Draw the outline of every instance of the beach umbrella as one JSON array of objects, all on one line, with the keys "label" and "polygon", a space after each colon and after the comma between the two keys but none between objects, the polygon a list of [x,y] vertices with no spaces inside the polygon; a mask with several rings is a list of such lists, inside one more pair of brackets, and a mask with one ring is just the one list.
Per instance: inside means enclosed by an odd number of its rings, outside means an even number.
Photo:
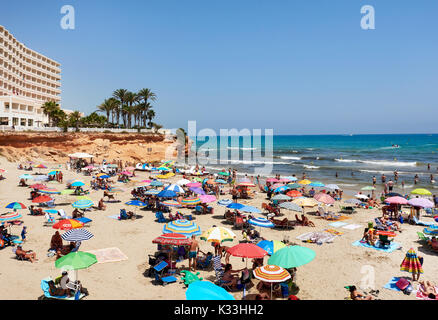
[{"label": "beach umbrella", "polygon": [[313,250],[305,247],[299,246],[288,246],[281,249],[276,252],[272,255],[268,261],[269,264],[278,266],[286,269],[295,268],[306,264],[310,262],[315,258],[316,254]]},{"label": "beach umbrella", "polygon": [[37,197],[32,200],[33,203],[44,203],[49,202],[53,200],[51,197],[45,195]]},{"label": "beach umbrella", "polygon": [[85,183],[81,181],[76,181],[72,183],[71,186],[76,187],[80,187],[85,185]]},{"label": "beach umbrella", "polygon": [[197,188],[202,187],[202,184],[198,182],[189,182],[191,183],[187,183],[186,186],[190,188]]},{"label": "beach umbrella", "polygon": [[287,191],[289,188],[286,186],[281,186],[276,188],[275,187],[274,193],[279,193]]},{"label": "beach umbrella", "polygon": [[74,219],[66,219],[62,220],[53,225],[52,228],[57,229],[63,230],[67,230],[83,228],[84,224]]},{"label": "beach umbrella", "polygon": [[245,205],[233,202],[225,207],[228,207],[226,208],[239,210],[242,209],[244,206],[245,208]]},{"label": "beach umbrella", "polygon": [[96,263],[97,263],[97,259],[95,255],[90,253],[78,251],[79,252],[72,252],[56,260],[55,263],[56,268],[60,269],[69,270],[76,270],[83,269],[87,268]]},{"label": "beach umbrella", "polygon": [[189,190],[199,195],[204,195],[206,194],[204,190],[202,188],[198,187],[190,187]]},{"label": "beach umbrella", "polygon": [[376,190],[376,188],[372,186],[368,186],[361,188],[361,190],[366,191],[372,191]]},{"label": "beach umbrella", "polygon": [[163,228],[163,233],[177,233],[182,234],[188,237],[192,236],[193,235],[201,235],[201,229],[195,222],[186,220],[184,219],[179,219],[181,220],[176,220],[166,223]]},{"label": "beach umbrella", "polygon": [[273,189],[282,188],[280,187],[284,187],[286,186],[282,183],[277,183],[270,186],[271,191]]},{"label": "beach umbrella", "polygon": [[240,243],[228,249],[227,252],[228,253],[233,256],[237,257],[248,258],[262,258],[269,253],[265,250],[254,244],[250,243]]},{"label": "beach umbrella", "polygon": [[291,183],[293,184],[288,184],[286,185],[288,189],[292,190],[294,189],[298,189],[302,187],[300,185],[296,183]]},{"label": "beach umbrella", "polygon": [[298,183],[298,184],[303,185],[308,185],[312,183],[310,180],[306,179],[302,180],[301,179]]},{"label": "beach umbrella", "polygon": [[[44,175],[36,175],[31,178],[35,181],[46,181],[48,180],[48,176]],[[57,182],[55,181],[48,181],[51,183]]]},{"label": "beach umbrella", "polygon": [[392,197],[385,199],[385,202],[391,204],[395,204],[404,205],[408,203],[407,199],[406,199],[402,197],[394,196],[396,197]]},{"label": "beach umbrella", "polygon": [[415,207],[430,208],[431,208],[435,207],[434,203],[431,201],[427,199],[423,198],[413,198],[408,201],[408,204]]},{"label": "beach umbrella", "polygon": [[260,217],[256,217],[249,220],[248,223],[255,226],[266,228],[273,228],[275,225],[270,221],[264,218]]},{"label": "beach umbrella", "polygon": [[323,193],[319,193],[314,196],[314,199],[325,204],[334,204],[335,202],[334,198],[333,198],[327,194]]},{"label": "beach umbrella", "polygon": [[177,181],[176,184],[181,185],[186,185],[191,182],[190,181],[190,180],[185,179],[181,179]]},{"label": "beach umbrella", "polygon": [[348,204],[350,204],[357,205],[362,203],[360,200],[356,199],[350,199],[343,201]]},{"label": "beach umbrella", "polygon": [[292,203],[294,203],[302,207],[313,207],[317,205],[318,205],[318,203],[315,199],[311,198],[298,198],[292,201]]},{"label": "beach umbrella", "polygon": [[158,187],[163,186],[163,182],[156,180],[155,180],[151,182],[150,185],[150,186],[154,187]]},{"label": "beach umbrella", "polygon": [[44,164],[40,164],[33,166],[36,168],[43,169],[47,169],[47,166],[43,165]]},{"label": "beach umbrella", "polygon": [[200,238],[203,240],[210,242],[217,242],[221,243],[227,241],[233,241],[233,239],[237,237],[236,236],[232,231],[226,228],[222,227],[212,227],[203,233]]},{"label": "beach umbrella", "polygon": [[23,204],[18,202],[14,202],[10,203],[4,208],[16,210],[19,209],[24,209],[28,208]]},{"label": "beach umbrella", "polygon": [[165,245],[180,246],[184,246],[190,245],[192,241],[186,236],[182,234],[178,233],[167,233],[155,238],[151,243]]},{"label": "beach umbrella", "polygon": [[22,174],[24,175],[20,175],[19,178],[22,179],[26,179],[24,180],[31,179],[34,177],[32,175],[28,174]]},{"label": "beach umbrella", "polygon": [[3,173],[7,172],[5,169],[0,168],[0,173]]},{"label": "beach umbrella", "polygon": [[47,186],[43,184],[37,184],[39,183],[35,184],[34,184],[30,186],[29,187],[33,189],[40,190],[38,189],[43,189],[47,188]]},{"label": "beach umbrella", "polygon": [[369,199],[367,198],[369,197],[363,194],[356,194],[355,197],[359,199],[365,200]]},{"label": "beach umbrella", "polygon": [[59,170],[53,170],[48,173],[48,175],[55,175],[62,170],[57,169]]},{"label": "beach umbrella", "polygon": [[223,184],[227,184],[227,182],[225,180],[221,179],[216,179],[215,181],[218,183]]},{"label": "beach umbrella", "polygon": [[401,271],[405,271],[411,273],[417,273],[415,274],[423,273],[423,269],[420,261],[415,250],[412,248],[407,252],[405,257],[401,264],[400,269]]},{"label": "beach umbrella", "polygon": [[227,206],[231,204],[232,203],[234,202],[230,199],[223,199],[221,200],[220,200],[216,203],[219,203],[217,204],[223,206]]},{"label": "beach umbrella", "polygon": [[177,192],[176,194],[175,192],[171,190],[166,189],[157,194],[158,197],[163,198],[172,198],[177,196]]},{"label": "beach umbrella", "polygon": [[61,236],[62,240],[74,242],[83,241],[91,239],[94,235],[85,229],[81,228],[79,229],[72,229],[67,231],[63,234]]},{"label": "beach umbrella", "polygon": [[201,201],[199,197],[187,197],[189,198],[185,198],[180,202],[183,204],[189,206],[197,205],[197,204],[201,203]]},{"label": "beach umbrella", "polygon": [[303,208],[298,205],[294,203],[290,202],[284,202],[279,205],[279,207],[289,210],[299,212],[303,212]]},{"label": "beach umbrella", "polygon": [[318,181],[314,181],[315,182],[311,182],[309,185],[309,186],[316,187],[323,187],[326,185],[324,184],[323,183]]},{"label": "beach umbrella", "polygon": [[297,178],[292,176],[287,176],[289,177],[286,177],[283,179],[294,182],[298,180]]},{"label": "beach umbrella", "polygon": [[240,211],[250,213],[260,213],[263,212],[259,209],[255,207],[252,206],[248,206],[246,205],[240,209]]},{"label": "beach umbrella", "polygon": [[133,201],[129,201],[125,203],[125,205],[132,206],[140,207],[144,207],[148,205],[144,202],[137,200],[131,200]]},{"label": "beach umbrella", "polygon": [[267,265],[260,267],[256,268],[253,272],[254,277],[262,281],[266,282],[271,283],[271,300],[272,298],[272,283],[275,283],[284,282],[292,277],[291,276],[285,269],[278,266],[272,265]]},{"label": "beach umbrella", "polygon": [[401,194],[392,192],[392,193],[385,194],[385,197],[393,197],[397,196],[402,197],[404,196],[402,195]]},{"label": "beach umbrella", "polygon": [[186,299],[189,300],[235,300],[232,294],[231,294],[223,288],[218,286],[212,282],[206,281],[196,281],[191,283],[186,291]]},{"label": "beach umbrella", "polygon": [[60,194],[60,191],[56,190],[58,189],[50,188],[43,188],[45,189],[40,189],[39,192],[45,194]]},{"label": "beach umbrella", "polygon": [[201,203],[211,203],[216,201],[217,200],[215,196],[213,195],[202,195],[199,197],[201,201]]},{"label": "beach umbrella", "polygon": [[334,184],[329,184],[325,186],[327,189],[335,190],[339,190],[341,189],[338,185]]},{"label": "beach umbrella", "polygon": [[411,194],[420,195],[432,195],[432,194],[429,190],[422,188],[418,188],[411,191]]},{"label": "beach umbrella", "polygon": [[8,213],[1,215],[0,216],[0,222],[4,223],[5,222],[15,221],[21,219],[22,217],[22,215],[17,212],[10,212],[12,213]]},{"label": "beach umbrella", "polygon": [[290,190],[292,191],[288,191],[286,194],[287,196],[292,197],[294,198],[303,196],[302,193],[296,190]]},{"label": "beach umbrella", "polygon": [[111,177],[108,175],[102,175],[97,178],[102,179],[107,179]]},{"label": "beach umbrella", "polygon": [[227,176],[231,175],[227,172],[219,172],[218,175]]},{"label": "beach umbrella", "polygon": [[286,178],[282,178],[277,181],[280,183],[287,183],[291,182],[291,180]]},{"label": "beach umbrella", "polygon": [[293,199],[290,196],[282,194],[277,194],[279,195],[275,195],[271,200],[281,201],[285,201]]},{"label": "beach umbrella", "polygon": [[175,174],[171,172],[168,173],[164,175],[158,175],[155,177],[162,179],[168,179],[174,176],[175,176]]},{"label": "beach umbrella", "polygon": [[272,183],[277,183],[279,180],[275,178],[269,178],[265,181],[267,182]]},{"label": "beach umbrella", "polygon": [[255,184],[249,181],[247,182],[243,181],[245,182],[241,182],[237,184],[237,186],[244,187],[255,187]]},{"label": "beach umbrella", "polygon": [[145,193],[145,194],[150,195],[156,195],[160,193],[160,190],[154,189],[149,189],[151,190],[147,190]]},{"label": "beach umbrella", "polygon": [[256,244],[263,249],[268,252],[269,255],[271,255],[277,251],[287,246],[282,242],[275,240],[271,241],[267,240],[263,240]]},{"label": "beach umbrella", "polygon": [[174,200],[167,200],[169,201],[164,201],[160,203],[165,206],[177,207],[181,207],[181,204],[178,202]]},{"label": "beach umbrella", "polygon": [[94,205],[93,201],[89,200],[79,200],[75,202],[72,205],[74,208],[81,209],[89,208],[93,206],[95,206]]}]

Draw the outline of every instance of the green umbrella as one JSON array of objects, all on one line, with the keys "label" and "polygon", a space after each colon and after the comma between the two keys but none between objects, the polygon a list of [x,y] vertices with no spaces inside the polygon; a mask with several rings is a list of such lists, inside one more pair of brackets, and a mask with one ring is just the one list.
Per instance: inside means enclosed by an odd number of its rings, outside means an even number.
[{"label": "green umbrella", "polygon": [[228,176],[231,175],[227,172],[219,172],[218,175]]},{"label": "green umbrella", "polygon": [[62,268],[65,270],[76,270],[83,269],[87,268],[96,263],[97,263],[97,259],[95,255],[90,253],[82,252],[72,252],[65,256],[55,261],[56,268]]},{"label": "green umbrella", "polygon": [[301,188],[301,185],[300,185],[296,183],[291,183],[293,184],[288,184],[286,185],[288,189],[297,189]]},{"label": "green umbrella", "polygon": [[372,186],[368,186],[364,187],[360,190],[367,191],[372,190],[376,190],[376,188]]},{"label": "green umbrella", "polygon": [[268,259],[268,264],[278,266],[286,269],[298,267],[306,264],[312,261],[315,257],[316,253],[311,249],[305,247],[297,246],[288,246],[277,251]]},{"label": "green umbrella", "polygon": [[432,193],[428,190],[423,188],[419,188],[414,190],[410,193],[412,194],[421,195],[432,195]]}]

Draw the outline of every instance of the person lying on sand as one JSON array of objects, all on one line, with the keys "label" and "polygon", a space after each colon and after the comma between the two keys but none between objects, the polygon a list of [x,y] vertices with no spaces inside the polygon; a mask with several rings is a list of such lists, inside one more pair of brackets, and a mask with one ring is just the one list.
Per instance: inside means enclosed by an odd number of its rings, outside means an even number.
[{"label": "person lying on sand", "polygon": [[353,300],[373,300],[374,298],[370,295],[366,296],[357,291],[357,290],[356,286],[350,286],[349,288],[350,294],[350,298]]},{"label": "person lying on sand", "polygon": [[424,295],[431,299],[435,300],[436,298],[437,292],[434,284],[428,281],[423,281],[419,282],[421,286],[419,288],[420,292]]}]

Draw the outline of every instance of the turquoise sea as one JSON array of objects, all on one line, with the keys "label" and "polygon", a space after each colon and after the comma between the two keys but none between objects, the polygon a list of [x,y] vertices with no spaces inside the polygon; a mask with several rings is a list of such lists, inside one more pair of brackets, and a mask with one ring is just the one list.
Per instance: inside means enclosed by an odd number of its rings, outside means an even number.
[{"label": "turquoise sea", "polygon": [[[264,137],[259,141],[247,137],[243,138],[217,137],[217,146],[212,148],[213,142],[198,138],[192,150],[198,150],[198,159],[212,172],[229,167],[237,169],[240,174],[254,175],[254,169],[268,163],[273,163],[272,171],[264,176],[272,176],[276,174],[287,176],[294,174],[300,178],[304,172],[309,179],[321,181],[327,183],[337,183],[346,187],[355,187],[370,184],[374,175],[379,183],[381,175],[385,174],[387,180],[394,177],[394,171],[398,171],[399,181],[399,186],[403,180],[406,188],[414,188],[414,176],[418,173],[419,179],[418,185],[431,189],[438,188],[438,184],[431,183],[430,174],[438,176],[438,134],[396,134],[390,135],[281,135],[273,136],[273,150],[272,157],[264,157],[265,144]],[[223,159],[222,163],[204,162],[208,159]],[[428,171],[428,163],[432,167]]]}]

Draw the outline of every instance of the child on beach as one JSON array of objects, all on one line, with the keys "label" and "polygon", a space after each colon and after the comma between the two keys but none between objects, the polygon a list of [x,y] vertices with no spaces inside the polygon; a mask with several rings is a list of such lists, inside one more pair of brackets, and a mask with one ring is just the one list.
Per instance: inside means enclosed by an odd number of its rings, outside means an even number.
[{"label": "child on beach", "polygon": [[25,226],[23,226],[23,228],[21,232],[21,237],[23,242],[25,242],[26,238],[27,231],[27,227]]}]

